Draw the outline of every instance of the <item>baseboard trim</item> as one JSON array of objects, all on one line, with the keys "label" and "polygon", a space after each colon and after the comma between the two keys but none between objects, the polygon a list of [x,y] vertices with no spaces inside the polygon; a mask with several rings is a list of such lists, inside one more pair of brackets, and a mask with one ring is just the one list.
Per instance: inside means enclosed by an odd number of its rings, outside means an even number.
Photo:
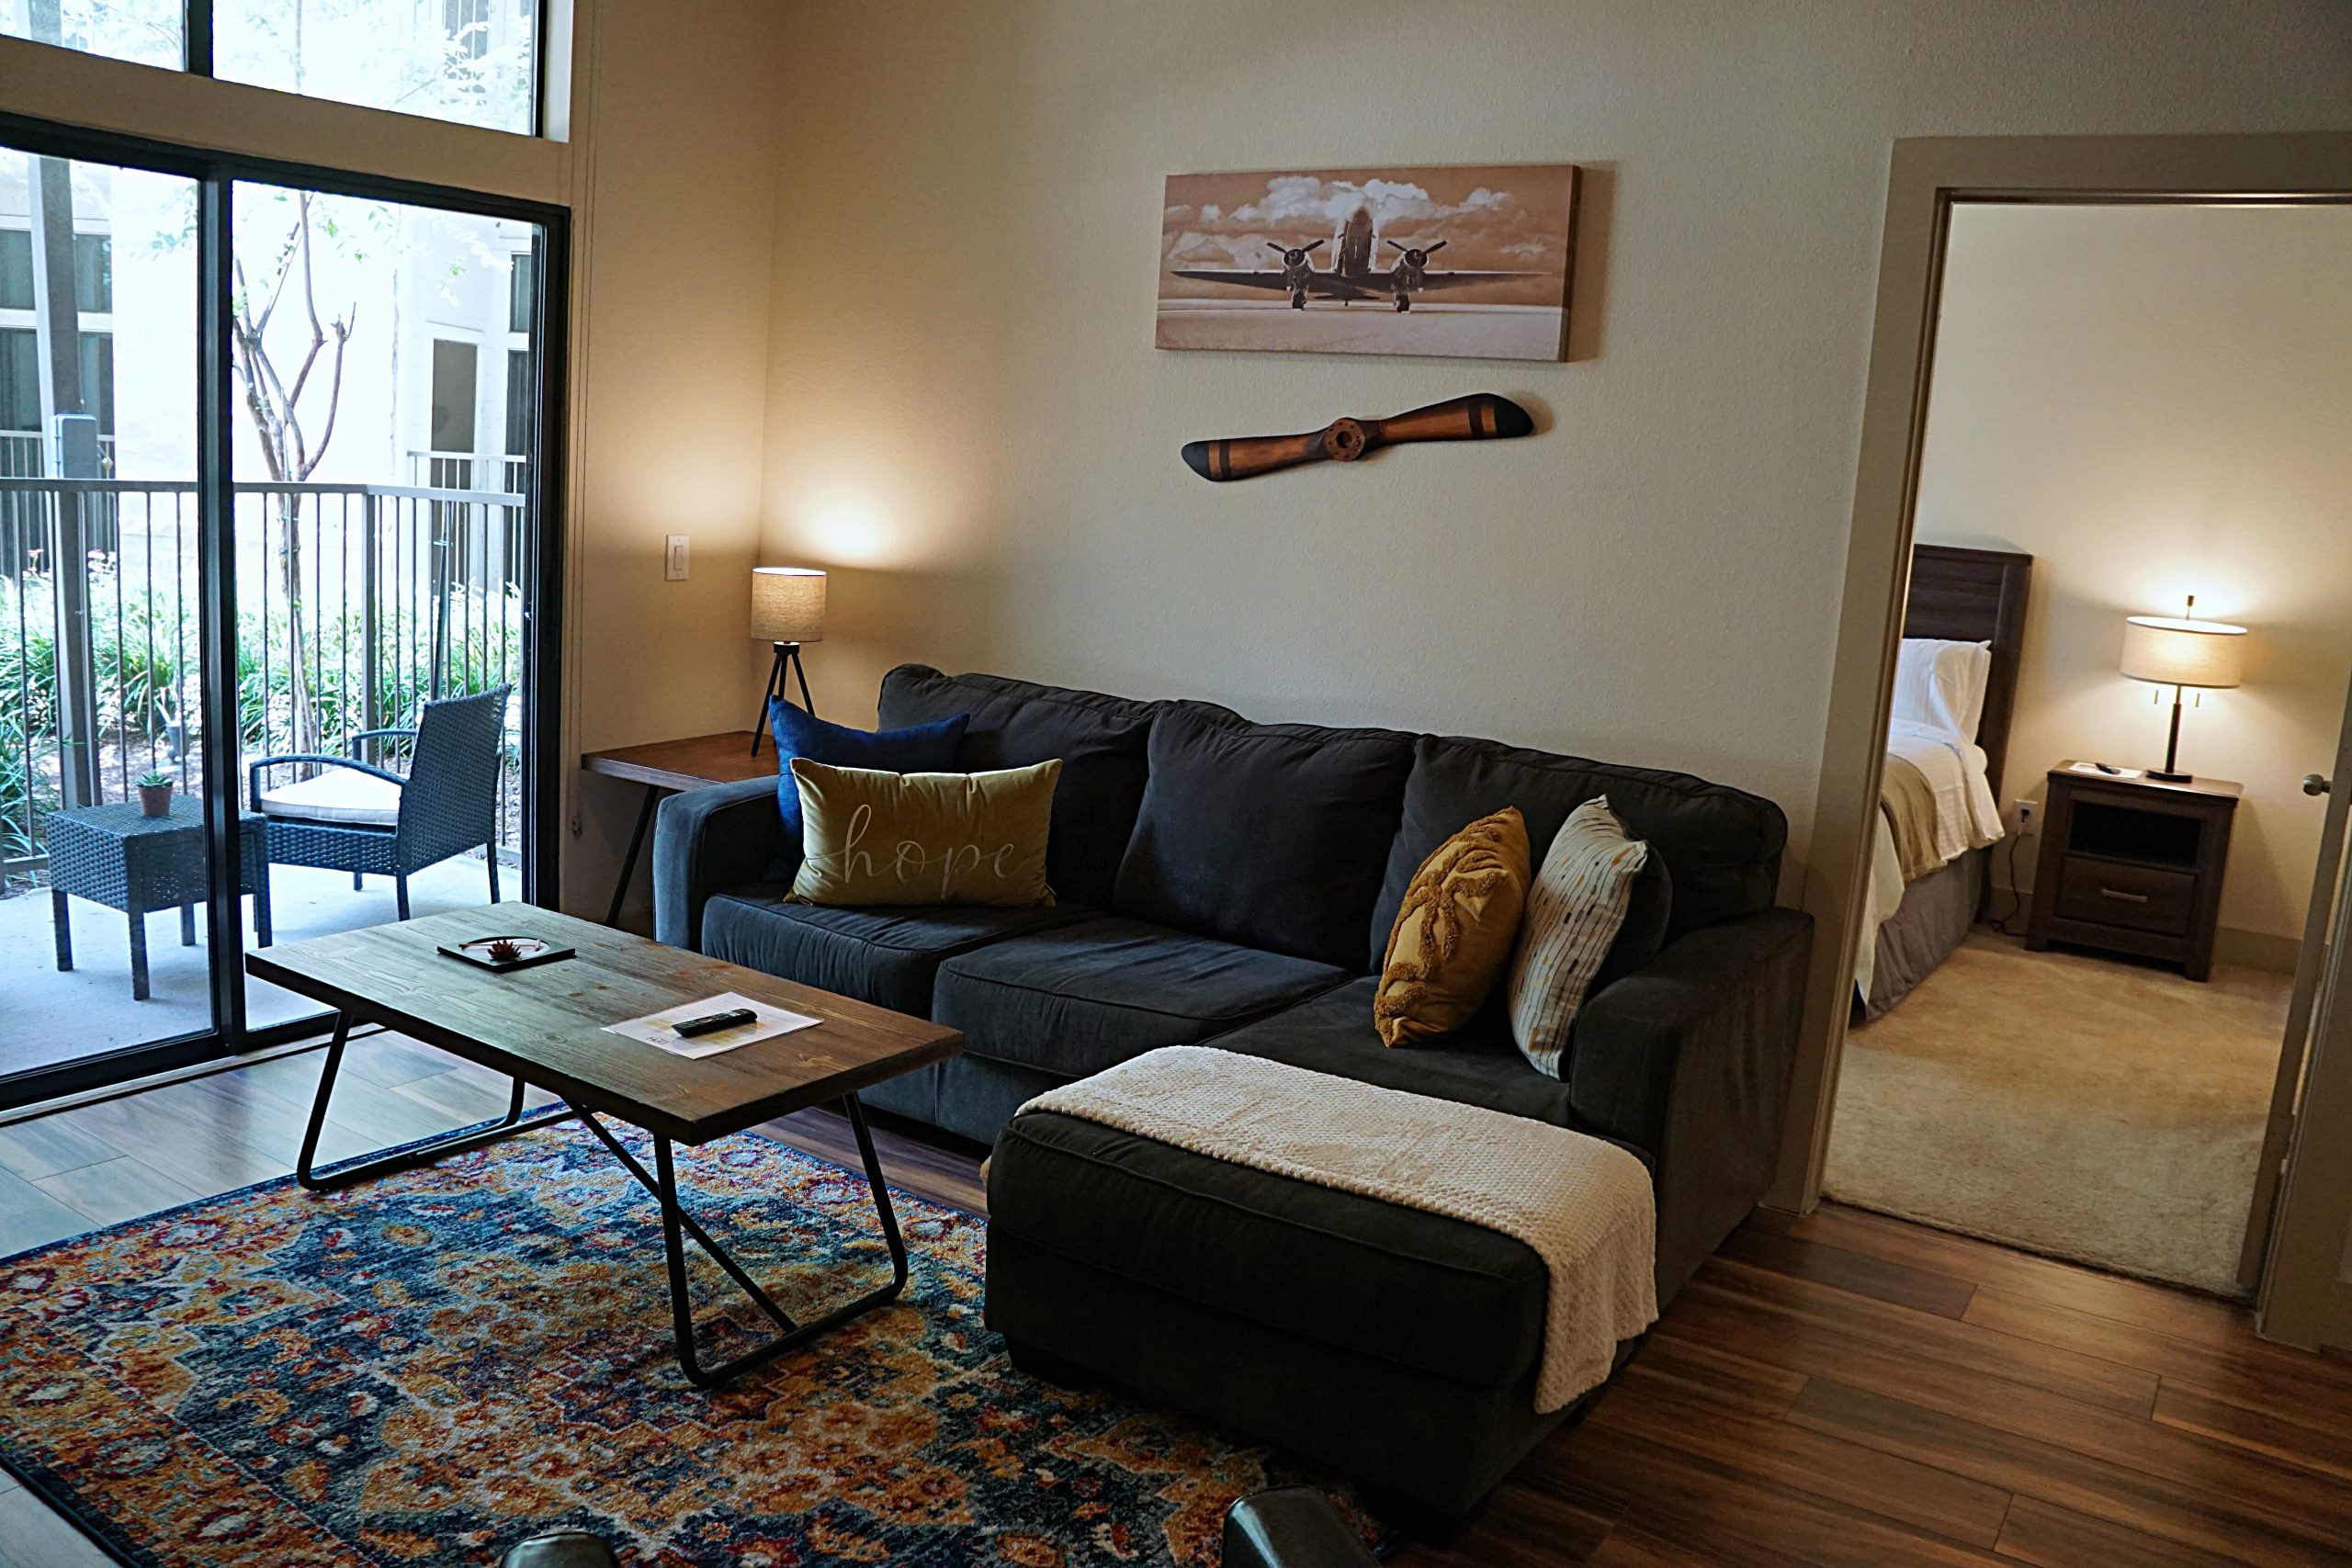
[{"label": "baseboard trim", "polygon": [[2224,926],[2217,928],[2214,952],[2217,962],[2293,975],[2298,965],[2301,944],[2298,938]]}]

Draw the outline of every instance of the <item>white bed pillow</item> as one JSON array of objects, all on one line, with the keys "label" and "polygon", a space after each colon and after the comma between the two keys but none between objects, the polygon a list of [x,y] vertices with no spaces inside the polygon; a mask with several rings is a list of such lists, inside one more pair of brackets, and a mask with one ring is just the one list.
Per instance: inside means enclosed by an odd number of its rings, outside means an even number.
[{"label": "white bed pillow", "polygon": [[1894,720],[1926,725],[1972,741],[1976,739],[1991,668],[1988,642],[1906,637],[1901,640],[1894,686],[1892,716]]}]

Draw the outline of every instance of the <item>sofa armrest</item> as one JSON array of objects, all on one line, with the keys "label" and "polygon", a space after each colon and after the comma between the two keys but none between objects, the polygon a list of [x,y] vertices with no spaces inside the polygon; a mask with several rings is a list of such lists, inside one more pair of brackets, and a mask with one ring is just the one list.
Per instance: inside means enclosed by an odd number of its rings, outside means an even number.
[{"label": "sofa armrest", "polygon": [[1652,1154],[1658,1210],[1658,1287],[1662,1303],[1721,1243],[1759,1200],[1774,1170],[1800,1021],[1814,922],[1801,911],[1772,908],[1689,933],[1662,951],[1651,964],[1598,992],[1577,1017],[1568,1075],[1570,1106],[1586,1130],[1634,1145]]},{"label": "sofa armrest", "polygon": [[800,846],[786,843],[774,779],[764,777],[681,792],[662,802],[657,818],[654,850],[655,937],[664,944],[699,951],[703,908],[711,896],[727,888],[774,879],[779,863],[797,869]]}]

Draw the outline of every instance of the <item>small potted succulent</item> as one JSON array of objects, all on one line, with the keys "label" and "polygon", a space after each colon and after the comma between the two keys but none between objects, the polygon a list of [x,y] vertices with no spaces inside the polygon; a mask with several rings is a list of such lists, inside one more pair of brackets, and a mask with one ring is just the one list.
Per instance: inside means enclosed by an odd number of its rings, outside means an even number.
[{"label": "small potted succulent", "polygon": [[152,771],[141,775],[136,784],[142,816],[160,819],[169,816],[174,783],[170,775],[161,772]]}]

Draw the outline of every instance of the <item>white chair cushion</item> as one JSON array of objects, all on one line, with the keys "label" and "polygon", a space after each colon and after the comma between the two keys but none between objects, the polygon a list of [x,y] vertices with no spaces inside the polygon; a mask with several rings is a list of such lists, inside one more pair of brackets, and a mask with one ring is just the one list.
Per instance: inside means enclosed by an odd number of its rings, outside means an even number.
[{"label": "white chair cushion", "polygon": [[316,776],[264,791],[258,807],[265,815],[341,825],[395,826],[399,817],[401,785],[345,768],[329,768]]}]

